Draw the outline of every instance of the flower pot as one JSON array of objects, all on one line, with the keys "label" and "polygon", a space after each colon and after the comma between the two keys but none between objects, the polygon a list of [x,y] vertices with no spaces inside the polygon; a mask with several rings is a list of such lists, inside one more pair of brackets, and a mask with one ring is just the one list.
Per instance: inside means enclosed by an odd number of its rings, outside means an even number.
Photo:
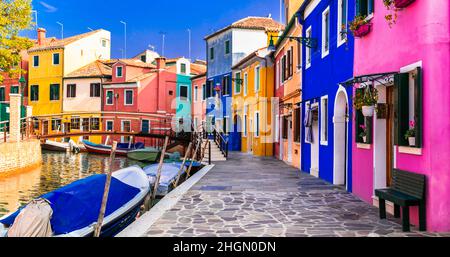
[{"label": "flower pot", "polygon": [[406,7],[415,1],[416,0],[394,0],[394,6],[397,8],[404,8]]},{"label": "flower pot", "polygon": [[376,107],[372,106],[362,106],[362,112],[365,117],[372,117],[374,113],[374,108]]},{"label": "flower pot", "polygon": [[362,37],[368,34],[371,30],[371,23],[367,23],[367,24],[362,25],[357,28],[353,33],[355,37]]},{"label": "flower pot", "polygon": [[410,147],[411,146],[415,146],[416,145],[415,141],[415,137],[409,137],[408,139]]},{"label": "flower pot", "polygon": [[365,137],[361,137],[363,138],[363,142],[366,143],[367,143],[367,136],[363,136]]}]

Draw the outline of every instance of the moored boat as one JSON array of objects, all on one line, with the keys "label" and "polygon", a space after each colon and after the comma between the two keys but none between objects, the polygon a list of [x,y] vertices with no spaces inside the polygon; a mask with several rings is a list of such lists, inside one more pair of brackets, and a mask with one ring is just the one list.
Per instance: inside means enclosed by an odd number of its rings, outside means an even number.
[{"label": "moored boat", "polygon": [[[112,145],[96,144],[86,140],[83,140],[82,142],[86,149],[89,153],[106,154],[110,154],[112,149]],[[117,145],[116,154],[117,155],[127,156],[127,153],[131,151],[139,149],[143,149],[145,146],[143,143],[139,142],[137,143],[120,143]]]},{"label": "moored boat", "polygon": [[[39,199],[44,199],[49,202],[52,210],[50,221],[52,232],[52,236],[77,237],[85,237],[93,235],[94,227],[98,217],[103,195],[106,178],[105,173],[88,177],[74,182],[68,185],[41,196]],[[146,196],[150,190],[148,178],[141,168],[137,166],[133,166],[114,172],[112,175],[106,211],[100,236],[113,236],[135,220],[137,214]],[[5,236],[10,228],[14,227],[16,221],[27,217],[18,217],[22,210],[26,210],[27,206],[1,218],[0,219],[0,236]],[[33,217],[28,217],[28,220],[33,220]],[[39,229],[35,225],[32,229]]]},{"label": "moored boat", "polygon": [[155,148],[151,148],[149,147],[147,148],[134,150],[130,151],[127,153],[127,157],[133,160],[149,162],[155,162],[159,159],[161,151]]}]

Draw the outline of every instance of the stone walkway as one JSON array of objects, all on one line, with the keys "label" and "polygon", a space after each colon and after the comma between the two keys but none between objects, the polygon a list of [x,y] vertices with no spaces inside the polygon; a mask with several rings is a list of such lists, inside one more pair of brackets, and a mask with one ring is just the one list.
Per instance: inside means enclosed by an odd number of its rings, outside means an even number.
[{"label": "stone walkway", "polygon": [[321,180],[299,171],[273,158],[259,158],[244,154],[232,153],[228,161],[217,163],[215,167],[183,196],[179,202],[160,219],[146,232],[145,236],[182,236],[186,237],[199,236],[291,236],[295,237],[316,236],[338,237],[359,236],[444,236],[444,235],[419,232],[412,226],[413,233],[401,233],[400,221],[389,215],[388,220],[379,220],[378,215],[378,209],[358,199],[341,188],[329,184]]}]

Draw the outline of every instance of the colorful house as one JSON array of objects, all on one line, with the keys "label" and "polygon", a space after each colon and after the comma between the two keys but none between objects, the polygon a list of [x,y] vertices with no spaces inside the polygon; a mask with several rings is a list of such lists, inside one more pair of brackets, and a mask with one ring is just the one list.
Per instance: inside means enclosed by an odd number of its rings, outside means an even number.
[{"label": "colorful house", "polygon": [[199,129],[201,125],[205,124],[206,120],[206,72],[198,75],[191,77],[191,84],[193,89],[192,92],[192,116],[194,128]]},{"label": "colorful house", "polygon": [[297,21],[296,14],[303,0],[284,0],[286,19],[286,27],[283,33],[279,38],[275,46],[276,49],[274,53],[275,65],[275,95],[279,100],[278,113],[275,114],[275,132],[274,155],[275,157],[288,163],[297,168],[300,168],[301,151],[300,134],[301,122],[300,109],[301,95],[301,85],[302,73],[301,64],[302,50],[300,42],[290,39],[293,37],[299,37],[303,34],[301,24]]},{"label": "colorful house", "polygon": [[213,125],[221,132],[225,131],[224,128],[230,124],[231,131],[227,136],[230,151],[241,151],[241,136],[240,131],[236,131],[238,124],[229,122],[235,121],[239,123],[239,117],[231,113],[232,79],[232,67],[245,57],[258,49],[262,48],[267,46],[271,35],[277,35],[283,29],[283,25],[275,21],[271,18],[263,17],[247,17],[236,22],[205,37],[207,50],[207,79],[206,90],[207,104],[206,108],[207,116],[207,123]]},{"label": "colorful house", "polygon": [[28,93],[27,89],[28,75],[28,55],[26,50],[22,50],[20,54],[21,55],[20,68],[25,72],[22,74],[11,77],[5,72],[0,72],[3,78],[3,79],[0,83],[0,103],[9,103],[9,94],[18,94],[22,93],[21,90],[22,86],[20,80],[22,76],[25,80],[25,84],[23,84],[24,88],[23,89],[23,100],[24,100],[23,104],[27,106],[27,97]]},{"label": "colorful house", "polygon": [[342,32],[353,18],[355,3],[351,0],[326,1],[312,0],[303,3],[299,11],[299,21],[302,25],[302,36],[307,40],[302,49],[303,56],[302,75],[302,102],[301,106],[303,120],[302,124],[301,143],[302,154],[301,161],[301,169],[314,176],[319,177],[333,184],[345,186],[350,192],[352,188],[351,165],[352,155],[351,150],[352,134],[351,136],[352,121],[348,118],[352,115],[350,106],[352,105],[352,89],[338,85],[339,83],[353,77],[354,43],[353,35]]},{"label": "colorful house", "polygon": [[[101,116],[102,106],[102,85],[107,82],[111,82],[112,68],[102,61],[95,61],[71,73],[64,77],[63,96],[63,110],[64,116],[63,121],[69,123],[64,126],[64,130],[73,132],[78,131],[101,130],[102,128]],[[95,143],[101,143],[101,136],[94,136],[90,137],[71,138],[76,142],[85,139]]]},{"label": "colorful house", "polygon": [[[232,112],[237,114],[241,121],[241,152],[251,153],[256,156],[273,156],[274,127],[272,107],[273,109],[274,85],[274,67],[271,55],[273,51],[269,51],[267,47],[258,50],[249,55],[232,67],[234,77],[236,78],[233,84],[233,99]],[[225,134],[229,131],[229,122],[225,128]]]},{"label": "colorful house", "polygon": [[[173,117],[176,113],[175,105],[176,101],[176,84],[177,74],[167,70],[165,63],[165,58],[160,57],[156,59],[156,65],[145,63],[139,60],[133,59],[120,59],[112,65],[112,81],[103,83],[103,91],[102,110],[106,112],[114,112],[133,113],[133,116],[122,115],[102,120],[106,130],[115,131],[153,133],[157,133],[167,130],[172,124],[161,124],[161,119],[158,117]],[[131,138],[125,137],[113,136],[109,139],[124,142],[128,142]],[[147,115],[138,116],[137,113],[148,114],[152,114],[153,118]],[[140,140],[145,143],[145,139],[137,139],[135,140]]]},{"label": "colorful house", "polygon": [[[354,88],[360,92],[376,89],[378,94],[377,111],[372,117],[366,117],[358,110],[354,112],[355,125],[352,130],[353,172],[353,193],[368,202],[378,206],[378,200],[374,195],[374,189],[384,188],[392,184],[391,170],[396,169],[426,175],[426,215],[427,231],[450,231],[450,152],[449,138],[450,134],[450,110],[449,106],[450,88],[450,74],[448,70],[450,63],[449,13],[450,7],[449,1],[409,1],[410,4],[398,10],[395,24],[390,27],[385,18],[390,13],[381,1],[370,1],[358,0],[357,13],[369,17],[369,30],[365,30],[355,42],[354,79],[341,83]],[[417,208],[411,208],[411,223],[418,225]],[[415,142],[409,142],[406,133],[410,128],[415,134]],[[366,141],[360,136],[364,123],[368,133]],[[388,202],[387,209],[392,211],[393,205]]]},{"label": "colorful house", "polygon": [[[33,115],[60,114],[64,108],[62,106],[63,102],[62,92],[63,78],[70,73],[99,59],[110,59],[110,32],[102,29],[59,40],[55,38],[46,38],[46,33],[45,29],[38,29],[38,44],[28,50],[30,60],[29,71],[29,103],[33,108]],[[61,121],[56,119],[52,121],[52,130],[60,129]]]}]

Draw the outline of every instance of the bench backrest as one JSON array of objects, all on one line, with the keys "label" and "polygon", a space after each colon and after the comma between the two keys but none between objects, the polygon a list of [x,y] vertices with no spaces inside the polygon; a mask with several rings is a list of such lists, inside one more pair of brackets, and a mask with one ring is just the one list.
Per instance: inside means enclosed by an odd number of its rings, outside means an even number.
[{"label": "bench backrest", "polygon": [[424,175],[414,173],[400,170],[394,168],[392,175],[392,185],[393,189],[412,196],[416,197],[420,199],[424,199],[425,195],[425,181],[426,179]]}]

